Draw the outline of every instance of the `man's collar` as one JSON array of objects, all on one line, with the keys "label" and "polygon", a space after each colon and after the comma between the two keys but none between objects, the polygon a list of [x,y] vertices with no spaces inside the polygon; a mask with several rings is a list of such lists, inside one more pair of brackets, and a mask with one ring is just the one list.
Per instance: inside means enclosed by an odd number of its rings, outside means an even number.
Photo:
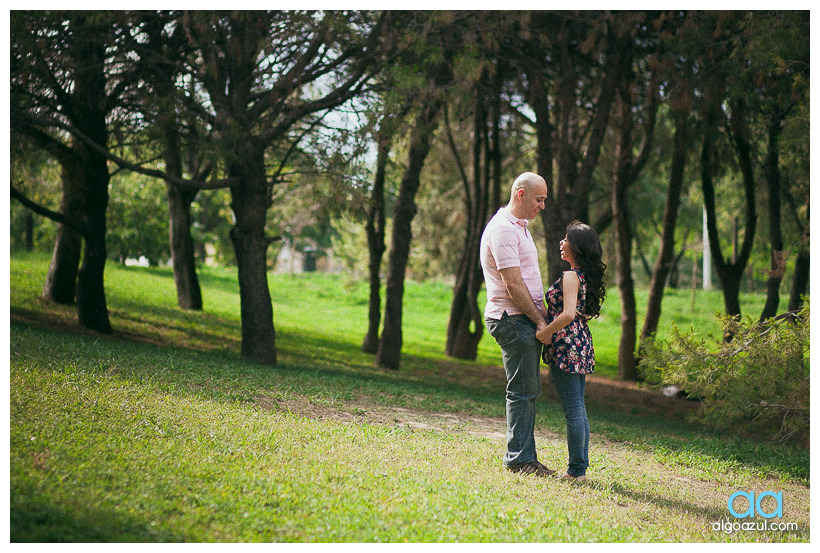
[{"label": "man's collar", "polygon": [[512,224],[517,225],[523,227],[526,235],[527,231],[527,226],[529,222],[527,219],[520,219],[516,217],[505,207],[500,209],[504,212],[506,217]]},{"label": "man's collar", "polygon": [[522,219],[515,217],[506,207],[500,208],[505,214],[507,218],[511,223],[520,225],[526,227],[529,222],[527,219]]}]

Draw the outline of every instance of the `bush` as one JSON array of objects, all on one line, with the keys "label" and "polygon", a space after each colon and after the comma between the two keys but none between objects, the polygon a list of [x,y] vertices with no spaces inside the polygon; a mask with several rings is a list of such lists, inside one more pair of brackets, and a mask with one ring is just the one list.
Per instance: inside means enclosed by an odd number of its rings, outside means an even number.
[{"label": "bush", "polygon": [[658,387],[675,386],[702,400],[702,407],[694,416],[695,420],[720,428],[736,428],[784,441],[799,440],[808,443],[810,407],[809,324],[809,305],[808,301],[799,313],[758,323],[750,320],[744,323],[735,317],[720,320],[725,333],[722,337],[709,336],[709,342],[692,330],[684,334],[675,327],[672,338],[661,342],[647,342],[640,366],[647,383]]}]

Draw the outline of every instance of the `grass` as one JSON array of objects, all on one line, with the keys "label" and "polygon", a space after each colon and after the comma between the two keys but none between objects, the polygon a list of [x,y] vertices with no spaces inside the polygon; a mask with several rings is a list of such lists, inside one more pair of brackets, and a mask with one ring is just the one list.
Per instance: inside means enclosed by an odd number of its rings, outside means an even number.
[{"label": "grass", "polygon": [[[48,261],[45,256],[16,254],[11,258],[10,393],[10,539],[14,542],[624,542],[651,541],[702,542],[809,541],[809,451],[718,434],[665,413],[604,402],[588,404],[592,435],[590,484],[579,486],[512,475],[501,468],[504,406],[497,345],[484,336],[476,363],[448,359],[442,355],[449,303],[446,285],[408,283],[405,303],[404,350],[400,372],[379,371],[359,348],[366,326],[366,287],[327,275],[271,275],[280,364],[276,367],[259,366],[239,358],[238,288],[233,270],[202,269],[205,312],[191,313],[176,309],[172,274],[166,269],[106,268],[106,290],[114,337],[79,331],[74,310],[38,300]],[[784,491],[784,522],[797,524],[796,530],[725,533],[712,527],[729,516],[725,500],[736,490]],[[561,408],[544,393],[537,408],[539,459],[561,469],[566,457]],[[617,340],[614,294],[594,332],[600,365],[615,364],[603,345]],[[692,296],[682,293],[663,313],[686,313]],[[707,315],[680,320],[707,328]],[[717,306],[715,296],[702,304]]]}]

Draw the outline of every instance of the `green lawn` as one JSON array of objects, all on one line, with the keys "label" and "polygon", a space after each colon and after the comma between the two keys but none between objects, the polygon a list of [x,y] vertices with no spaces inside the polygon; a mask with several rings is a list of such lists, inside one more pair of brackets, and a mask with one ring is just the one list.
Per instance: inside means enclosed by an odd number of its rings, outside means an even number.
[{"label": "green lawn", "polygon": [[[78,330],[74,310],[39,300],[48,260],[44,255],[13,255],[10,270],[10,537],[12,542],[404,542],[529,542],[600,541],[742,542],[809,541],[809,451],[722,435],[683,421],[681,415],[601,402],[588,405],[592,436],[589,484],[582,486],[512,475],[499,466],[505,443],[496,435],[479,432],[486,424],[503,433],[504,404],[499,350],[490,337],[483,338],[476,363],[447,359],[443,354],[450,290],[446,285],[407,283],[402,368],[397,372],[379,370],[359,348],[366,326],[366,288],[335,275],[270,276],[280,361],[276,368],[246,362],[239,357],[239,302],[235,271],[226,268],[201,270],[205,311],[193,314],[176,308],[171,270],[107,266],[106,289],[114,336],[102,336]],[[725,532],[714,527],[729,518],[726,499],[735,491],[782,491],[785,529]],[[710,313],[723,304],[718,293],[697,295],[695,310],[688,291],[668,296],[662,327],[695,325],[703,333],[719,330]],[[566,453],[560,407],[543,393],[537,422],[539,458],[551,467],[564,468]],[[611,291],[606,310],[593,329],[602,374],[614,374],[617,339],[617,296]],[[743,298],[743,308],[756,315],[763,299]]]}]

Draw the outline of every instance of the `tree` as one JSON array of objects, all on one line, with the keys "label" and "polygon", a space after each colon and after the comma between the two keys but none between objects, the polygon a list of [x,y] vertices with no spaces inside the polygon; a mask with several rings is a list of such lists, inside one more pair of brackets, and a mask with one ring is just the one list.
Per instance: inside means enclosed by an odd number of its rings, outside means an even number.
[{"label": "tree", "polygon": [[671,167],[664,211],[660,247],[652,273],[650,282],[646,314],[640,337],[641,348],[645,341],[657,331],[661,313],[661,305],[665,286],[673,265],[675,231],[684,183],[684,173],[689,143],[690,132],[688,119],[689,107],[678,103],[686,100],[685,92],[682,99],[674,97],[672,110],[675,126]]},{"label": "tree", "polygon": [[732,260],[724,257],[718,233],[716,213],[715,191],[713,173],[716,160],[714,148],[715,133],[719,119],[723,112],[715,102],[722,100],[722,95],[710,94],[707,100],[706,114],[704,122],[703,152],[701,157],[702,185],[707,221],[710,251],[723,291],[725,308],[727,316],[738,316],[742,313],[739,300],[740,283],[751,253],[757,223],[755,183],[749,138],[749,124],[747,107],[743,99],[736,99],[733,103],[727,133],[734,148],[741,171],[743,191],[745,202],[745,225],[743,241],[737,256]]},{"label": "tree", "polygon": [[[756,12],[723,14],[704,16],[713,34],[706,43],[703,87],[709,103],[705,124],[713,128],[717,125],[724,127],[742,176],[745,211],[744,237],[738,253],[731,263],[722,257],[718,239],[714,179],[704,172],[703,187],[711,251],[723,290],[726,313],[731,316],[740,316],[739,285],[751,253],[757,222],[757,172],[754,167],[762,144],[768,144],[762,168],[768,191],[766,209],[769,234],[771,268],[767,285],[767,303],[760,318],[765,319],[777,312],[785,258],[780,203],[785,191],[781,187],[780,137],[788,110],[801,104],[801,73],[809,71],[805,37],[808,27],[807,14],[800,12]],[[702,159],[705,168],[714,169],[716,159],[704,152]],[[705,146],[713,149],[718,135],[711,131],[706,137]]]},{"label": "tree", "polygon": [[[615,136],[614,159],[611,193],[611,204],[615,241],[615,276],[618,287],[621,306],[621,332],[618,357],[618,378],[622,380],[637,380],[638,375],[635,355],[637,318],[634,285],[631,266],[633,237],[632,220],[629,208],[628,195],[629,188],[637,179],[649,157],[654,136],[659,100],[660,79],[658,64],[654,53],[638,51],[639,44],[653,44],[653,37],[641,36],[641,30],[647,30],[641,15],[627,15],[616,20],[614,36],[609,39],[620,44],[619,66],[610,69],[617,72],[616,91],[617,117],[612,123]],[[636,73],[632,66],[644,66],[642,71]],[[642,99],[643,105],[635,109]]]},{"label": "tree", "polygon": [[446,99],[446,91],[453,81],[453,60],[458,48],[457,31],[461,16],[447,12],[417,15],[395,57],[402,66],[399,82],[402,89],[412,101],[411,114],[412,122],[407,143],[407,158],[393,211],[393,224],[387,274],[384,323],[376,354],[375,365],[391,370],[399,370],[403,337],[402,327],[404,284],[413,236],[412,223],[417,211],[416,196],[421,184],[421,175]]},{"label": "tree", "polygon": [[767,300],[760,316],[761,322],[778,314],[781,282],[785,273],[788,251],[784,245],[781,217],[783,190],[781,164],[781,139],[787,120],[806,100],[803,94],[803,84],[807,79],[809,64],[809,45],[805,38],[809,32],[809,12],[763,12],[748,14],[741,24],[735,40],[736,56],[743,63],[739,71],[739,80],[749,92],[751,110],[762,119],[760,126],[767,148],[762,167],[767,193],[766,197],[771,261],[767,282]]},{"label": "tree", "polygon": [[472,111],[473,115],[472,127],[471,170],[469,175],[465,170],[449,124],[449,118],[445,118],[448,139],[463,183],[466,229],[460,262],[457,271],[447,335],[446,354],[452,357],[474,360],[477,355],[477,348],[483,334],[483,316],[478,304],[478,295],[484,282],[480,259],[480,241],[492,207],[496,208],[501,186],[501,142],[500,131],[502,83],[505,78],[503,64],[487,66],[482,73],[483,78],[474,86]]},{"label": "tree", "polygon": [[[471,131],[472,140],[469,161],[470,171],[466,170],[453,135],[446,106],[444,111],[448,142],[457,166],[463,190],[464,216],[466,227],[460,259],[456,273],[446,343],[446,354],[452,357],[475,360],[484,325],[483,314],[478,304],[478,296],[484,281],[480,260],[481,236],[493,209],[500,207],[502,172],[502,113],[504,85],[509,79],[510,64],[501,56],[500,45],[514,26],[514,20],[495,14],[481,14],[472,15],[469,25],[464,26],[462,49],[468,54],[460,58],[465,67],[456,66],[455,73],[466,75],[458,88],[471,94],[463,96],[467,101],[454,101],[453,105],[464,109],[469,107],[472,114]],[[462,115],[462,119],[469,120],[469,115]]]},{"label": "tree", "polygon": [[[105,298],[103,279],[106,251],[105,241],[109,175],[105,157],[75,134],[69,139],[49,129],[59,122],[70,124],[90,141],[103,147],[107,144],[109,131],[107,120],[121,103],[138,77],[127,64],[119,65],[125,57],[122,47],[123,15],[104,12],[13,12],[11,20],[12,124],[14,131],[28,136],[40,147],[50,152],[61,163],[63,187],[60,215],[45,209],[38,212],[56,219],[61,224],[44,291],[44,297],[63,303],[71,303],[76,295],[78,321],[84,327],[104,333],[111,332]],[[77,270],[80,258],[80,236],[85,244],[81,267]]]},{"label": "tree", "polygon": [[616,37],[612,19],[615,15],[588,11],[580,15],[542,12],[528,12],[521,15],[520,41],[511,41],[505,48],[507,58],[520,69],[524,77],[521,87],[534,119],[519,110],[519,116],[530,122],[536,133],[536,170],[547,182],[548,196],[541,214],[546,240],[548,279],[552,282],[560,276],[563,267],[558,244],[564,236],[567,225],[574,220],[589,221],[590,196],[593,186],[593,174],[599,159],[615,97],[616,83],[620,69],[621,44]]},{"label": "tree", "polygon": [[149,138],[160,143],[165,170],[173,179],[165,179],[167,194],[169,243],[178,303],[182,309],[201,310],[203,306],[201,290],[196,272],[195,249],[191,231],[191,204],[199,192],[199,188],[178,184],[184,177],[183,156],[188,159],[188,171],[195,181],[205,181],[213,168],[213,164],[203,164],[199,158],[201,126],[198,122],[195,109],[191,109],[191,94],[181,94],[177,85],[186,57],[190,55],[181,26],[175,24],[173,11],[144,14],[140,28],[140,40],[135,41],[135,50],[140,57],[140,63],[145,65],[146,94],[141,100],[141,109],[147,120],[153,123],[149,129]]},{"label": "tree", "polygon": [[392,370],[399,370],[403,337],[402,324],[404,283],[412,236],[412,221],[417,211],[415,196],[421,183],[421,172],[430,147],[432,136],[439,123],[439,113],[444,102],[434,89],[430,96],[424,98],[421,102],[411,130],[406,164],[394,210],[393,227],[386,285],[385,314],[384,324],[376,355],[375,365]]},{"label": "tree", "polygon": [[383,256],[386,250],[385,239],[385,185],[388,160],[394,135],[397,131],[398,122],[403,116],[395,116],[386,112],[380,120],[376,135],[376,145],[377,149],[376,168],[369,202],[365,227],[369,255],[368,271],[369,275],[368,328],[362,344],[362,351],[369,353],[377,353],[379,344],[379,329],[381,321],[381,278],[380,273]]},{"label": "tree", "polygon": [[[327,111],[347,101],[363,89],[374,69],[383,20],[374,22],[370,13],[256,12],[233,12],[229,13],[187,13],[179,20],[202,62],[191,75],[197,82],[197,93],[202,95],[202,108],[211,112],[211,120],[228,176],[237,182],[231,186],[232,208],[236,221],[231,233],[239,275],[242,330],[242,356],[266,364],[277,364],[272,305],[266,277],[266,251],[271,241],[265,231],[267,212],[272,202],[272,188],[279,175],[268,176],[266,166],[266,152],[271,145],[294,142],[291,131],[309,115]],[[283,158],[277,165],[279,173],[285,164]]]},{"label": "tree", "polygon": [[[655,264],[651,275],[646,314],[640,338],[641,351],[647,339],[655,334],[661,315],[661,306],[665,285],[680,257],[675,255],[675,232],[684,184],[686,162],[691,142],[690,115],[693,109],[693,96],[690,78],[692,61],[675,47],[675,35],[681,33],[681,27],[688,22],[688,15],[682,15],[677,21],[673,20],[673,28],[666,30],[667,40],[663,41],[662,50],[668,87],[671,91],[668,98],[669,113],[674,123],[674,134],[668,186],[664,208],[660,245]],[[683,247],[680,256],[686,251]]]}]

